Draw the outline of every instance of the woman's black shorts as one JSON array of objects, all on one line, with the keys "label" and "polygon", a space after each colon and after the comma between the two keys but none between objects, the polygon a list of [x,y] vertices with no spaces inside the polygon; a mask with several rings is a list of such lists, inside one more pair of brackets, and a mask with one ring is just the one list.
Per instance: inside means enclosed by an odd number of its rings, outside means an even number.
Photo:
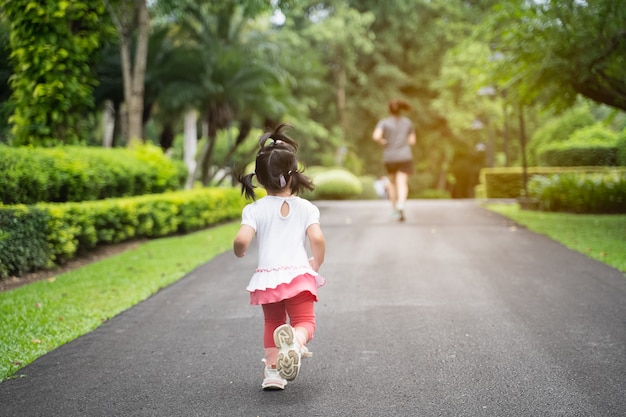
[{"label": "woman's black shorts", "polygon": [[388,174],[394,174],[399,171],[408,174],[413,174],[413,170],[414,168],[412,159],[407,161],[389,162],[385,162],[385,166]]}]

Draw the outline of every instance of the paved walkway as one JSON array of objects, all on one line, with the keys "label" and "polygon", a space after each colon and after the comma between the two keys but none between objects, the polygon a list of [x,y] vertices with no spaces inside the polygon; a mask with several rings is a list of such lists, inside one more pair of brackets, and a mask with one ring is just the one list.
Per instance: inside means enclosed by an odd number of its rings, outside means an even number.
[{"label": "paved walkway", "polygon": [[310,345],[315,357],[305,360],[300,377],[281,392],[262,392],[260,386],[262,377],[261,308],[249,306],[245,286],[256,261],[254,255],[239,260],[231,253],[223,254],[170,287],[101,326],[97,330],[51,352],[21,371],[26,377],[0,383],[0,416],[362,416],[626,416],[626,279],[622,273],[524,229],[466,199],[462,201],[411,201],[407,208],[407,221],[402,224],[390,221],[386,202],[319,202],[328,249],[327,260],[321,271],[329,283],[320,291],[317,333]]}]

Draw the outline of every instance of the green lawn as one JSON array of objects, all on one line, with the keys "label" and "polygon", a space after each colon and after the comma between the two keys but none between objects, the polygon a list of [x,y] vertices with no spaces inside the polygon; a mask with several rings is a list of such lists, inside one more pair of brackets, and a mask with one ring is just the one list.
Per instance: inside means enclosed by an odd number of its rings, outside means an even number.
[{"label": "green lawn", "polygon": [[567,247],[587,255],[591,258],[598,260],[626,273],[626,215],[587,215],[520,210],[517,204],[487,204],[486,208],[510,218],[519,224],[531,230],[549,237],[561,243]]},{"label": "green lawn", "polygon": [[[159,239],[147,242],[134,249],[43,281],[36,282],[0,294],[0,381],[4,380],[38,357],[96,328],[103,322],[120,313],[181,278],[200,265],[232,247],[232,241],[239,226],[238,221],[188,235]],[[24,377],[17,373],[14,377]]]}]

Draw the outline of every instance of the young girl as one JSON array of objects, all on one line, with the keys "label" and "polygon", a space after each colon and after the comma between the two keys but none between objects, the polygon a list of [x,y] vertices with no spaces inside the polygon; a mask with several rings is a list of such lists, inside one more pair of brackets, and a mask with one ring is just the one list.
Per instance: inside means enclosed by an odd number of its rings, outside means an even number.
[{"label": "young girl", "polygon": [[[239,179],[246,198],[255,200],[243,209],[241,226],[234,240],[234,254],[243,258],[256,233],[258,248],[258,265],[247,287],[252,305],[262,305],[264,316],[264,326],[265,368],[262,386],[263,390],[283,390],[288,381],[294,380],[298,376],[302,357],[312,356],[305,345],[313,336],[316,327],[314,305],[317,300],[317,289],[326,282],[318,273],[325,257],[325,240],[319,224],[319,209],[308,201],[296,195],[305,189],[313,190],[313,182],[299,170],[296,156],[297,144],[283,133],[286,124],[282,124],[261,137],[259,141],[260,148],[257,154],[255,172]],[[259,184],[267,190],[267,196],[256,200],[252,178],[256,175]],[[307,238],[313,256],[309,258],[305,246]]]}]

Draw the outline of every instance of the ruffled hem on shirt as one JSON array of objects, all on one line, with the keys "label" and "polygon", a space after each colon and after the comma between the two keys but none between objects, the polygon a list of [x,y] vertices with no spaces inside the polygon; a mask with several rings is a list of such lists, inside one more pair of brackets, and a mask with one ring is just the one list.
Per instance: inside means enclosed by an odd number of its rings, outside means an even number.
[{"label": "ruffled hem on shirt", "polygon": [[250,291],[250,304],[255,305],[268,304],[282,301],[293,297],[303,292],[308,292],[314,296],[314,301],[318,302],[317,293],[317,289],[325,284],[325,279],[321,276],[306,273],[295,277],[288,283],[283,283],[274,288],[269,288],[264,290],[260,289]]},{"label": "ruffled hem on shirt", "polygon": [[288,284],[296,277],[307,274],[314,276],[319,275],[308,265],[303,265],[301,266],[284,266],[268,268],[260,267],[256,269],[249,282],[246,288],[247,291],[251,292],[259,290],[267,290],[275,288],[282,284]]}]

